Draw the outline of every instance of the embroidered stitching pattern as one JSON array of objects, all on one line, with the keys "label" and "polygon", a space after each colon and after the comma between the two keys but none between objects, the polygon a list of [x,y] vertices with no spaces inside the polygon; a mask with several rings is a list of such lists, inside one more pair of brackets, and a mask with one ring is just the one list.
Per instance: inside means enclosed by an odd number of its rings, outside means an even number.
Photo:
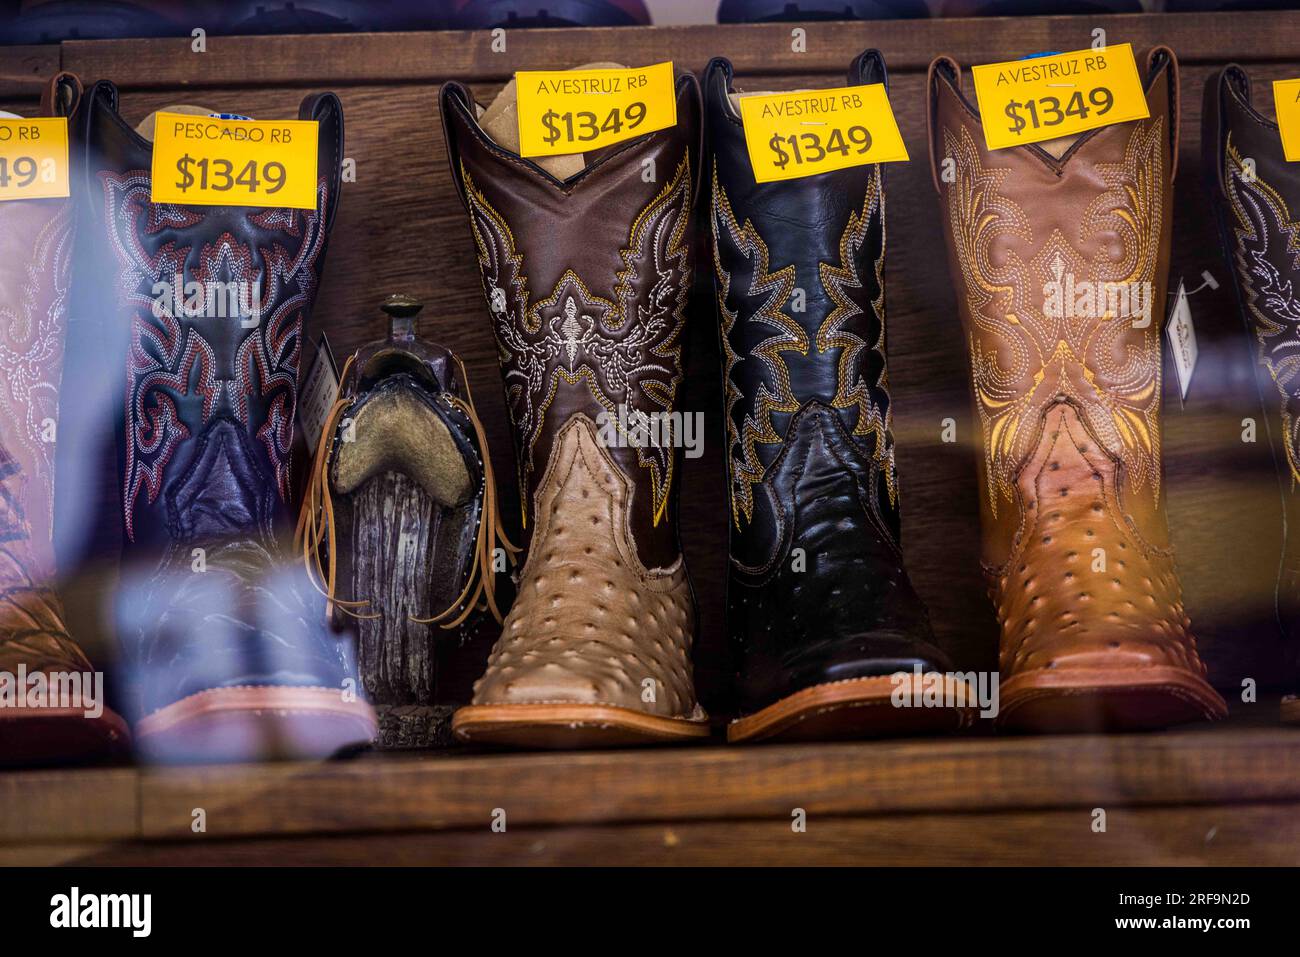
[{"label": "embroidered stitching pattern", "polygon": [[[45,439],[46,421],[57,421],[64,340],[62,318],[68,298],[71,255],[71,204],[59,202],[57,211],[41,228],[33,246],[31,263],[18,298],[0,304],[0,416],[10,426],[9,441],[34,464],[34,474],[23,477],[27,483],[39,483],[44,489],[53,489],[54,443]],[[45,494],[44,527],[53,527],[53,495]],[[0,208],[0,230],[5,229],[4,209]],[[48,307],[40,310],[39,304],[47,301]]]},{"label": "embroidered stitching pattern", "polygon": [[1102,283],[1145,283],[1153,289],[1162,229],[1162,184],[1165,173],[1163,119],[1135,125],[1121,162],[1095,167],[1107,188],[1084,212],[1077,241],[1084,246],[1099,233],[1120,238],[1124,254],[1117,259],[1100,252],[1089,261],[1060,231],[1053,231],[1027,263],[1015,251],[1003,251],[999,267],[989,252],[995,241],[1012,235],[1028,245],[1034,241],[1024,210],[998,191],[1011,169],[984,166],[970,130],[944,131],[946,155],[956,159],[957,180],[947,191],[952,236],[973,325],[969,342],[976,403],[983,430],[990,509],[996,517],[999,500],[1015,501],[1015,478],[1033,451],[1042,414],[1063,395],[1075,399],[1090,428],[1110,452],[1120,458],[1135,489],[1148,486],[1159,501],[1159,408],[1161,396],[1161,356],[1159,324],[1154,318],[1146,329],[1136,328],[1130,315],[1111,314],[1052,317],[1044,314],[1043,286],[1068,270],[1077,278]]},{"label": "embroidered stitching pattern", "polygon": [[[691,191],[690,163],[683,159],[669,184],[634,218],[610,300],[597,296],[573,270],[566,270],[548,296],[530,305],[526,270],[510,226],[479,190],[462,162],[461,169],[487,304],[493,320],[511,414],[523,450],[519,458],[521,506],[526,521],[530,511],[526,498],[530,479],[538,467],[533,454],[551,404],[561,386],[585,387],[594,401],[610,413],[610,423],[620,430],[619,404],[641,411],[672,411],[683,376],[680,341],[691,277],[687,230]],[[675,436],[663,446],[634,443],[639,467],[649,469],[655,524],[662,518],[667,506],[674,470]]]},{"label": "embroidered stitching pattern", "polygon": [[[192,435],[171,395],[188,396],[195,376],[194,393],[202,397],[200,425],[226,409],[265,446],[281,500],[288,501],[290,458],[302,324],[317,285],[316,264],[326,238],[320,213],[271,210],[248,214],[248,221],[264,231],[305,238],[293,251],[268,238],[269,246],[246,245],[228,232],[201,248],[187,278],[186,267],[195,246],[171,238],[152,254],[140,238],[168,230],[181,234],[206,221],[207,214],[199,209],[151,203],[149,173],[134,171],[125,174],[101,173],[110,240],[121,268],[119,298],[130,314],[131,334],[126,393],[126,466],[123,481],[123,506],[126,535],[134,542],[136,503],[142,488],[149,503],[156,501],[178,447]],[[252,305],[260,318],[252,328],[241,328],[238,318],[190,319],[172,315],[171,303],[155,301],[155,282],[183,289],[187,280],[202,283],[219,280],[247,285],[261,284],[262,300]],[[211,323],[235,324],[237,339],[226,369],[209,338],[216,329]],[[263,423],[252,423],[251,397],[266,399],[268,407]],[[328,208],[327,185],[319,182],[317,211]]]},{"label": "embroidered stitching pattern", "polygon": [[[747,522],[753,518],[753,486],[763,481],[765,470],[755,447],[759,444],[776,444],[782,441],[772,422],[773,412],[795,413],[801,404],[793,393],[789,371],[781,354],[791,350],[807,356],[810,341],[804,329],[784,312],[794,289],[795,269],[792,263],[770,274],[768,246],[748,219],[741,227],[719,182],[715,160],[711,206],[713,250],[724,354],[725,414],[728,437],[732,514],[736,528],[741,527],[741,514]],[[748,357],[760,360],[770,375],[761,382],[739,429],[733,417],[734,406],[744,398],[732,374],[741,359],[730,340],[741,310],[727,307],[733,294],[759,301],[746,321],[771,327],[776,333],[752,348]],[[748,284],[745,289],[733,288],[733,274],[723,265],[719,237],[726,234],[738,256],[750,263]]]},{"label": "embroidered stitching pattern", "polygon": [[[1287,456],[1293,490],[1300,481],[1300,379],[1300,294],[1295,285],[1300,276],[1300,221],[1294,221],[1283,197],[1256,174],[1246,179],[1243,162],[1229,135],[1225,155],[1227,197],[1238,221],[1232,231],[1237,241],[1232,259],[1240,277],[1257,347],[1257,362],[1268,370],[1278,395]],[[1270,242],[1274,235],[1282,240],[1276,246]]]},{"label": "embroidered stitching pattern", "polygon": [[[885,345],[886,337],[883,271],[884,261],[882,182],[879,166],[874,166],[861,211],[852,211],[839,243],[839,267],[821,262],[819,271],[823,288],[835,305],[818,330],[817,343],[820,353],[840,349],[837,370],[837,390],[831,404],[838,408],[858,408],[858,417],[853,429],[854,437],[873,436],[872,455],[877,467],[884,471],[890,504],[896,504],[898,495],[895,458],[891,432],[891,405],[889,397]],[[860,252],[870,233],[872,218],[881,217],[882,242],[881,252],[874,262],[877,296],[869,301],[864,300],[865,288],[858,271],[857,263]],[[850,329],[852,320],[870,313],[879,319],[880,333],[876,342],[868,343]],[[880,372],[873,386],[865,380],[871,352],[879,356]]]}]

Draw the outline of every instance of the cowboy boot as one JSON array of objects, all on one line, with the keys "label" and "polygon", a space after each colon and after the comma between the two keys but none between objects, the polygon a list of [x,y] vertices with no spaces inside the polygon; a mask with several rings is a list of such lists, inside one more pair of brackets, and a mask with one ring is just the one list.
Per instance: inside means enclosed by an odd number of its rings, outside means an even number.
[{"label": "cowboy boot", "polygon": [[[480,117],[468,89],[454,82],[443,86],[442,115],[454,179],[467,208],[499,352],[513,428],[528,552],[513,604],[470,705],[456,713],[453,729],[464,740],[534,746],[624,745],[695,738],[708,734],[707,718],[695,698],[690,657],[696,610],[677,535],[678,396],[683,375],[681,343],[692,268],[692,209],[698,170],[700,125],[698,83],[687,73],[676,82],[678,124],[595,153],[534,163],[517,155],[509,105],[498,100]],[[647,436],[645,423],[662,427]]]},{"label": "cowboy boot", "polygon": [[[710,221],[725,370],[726,414],[731,511],[728,627],[739,654],[739,718],[728,727],[729,741],[854,737],[955,728],[970,720],[970,707],[894,708],[900,680],[942,682],[956,696],[950,661],[934,644],[928,616],[906,573],[899,544],[899,505],[886,366],[883,273],[885,242],[883,173],[879,165],[855,167],[777,183],[755,183],[728,60],[714,59],[705,71],[705,95],[712,150]],[[854,62],[848,78],[851,86],[886,82],[885,65],[878,51],[867,51]],[[796,287],[805,291],[802,312],[790,302]]]},{"label": "cowboy boot", "polygon": [[[1221,237],[1253,355],[1256,377],[1283,499],[1283,543],[1274,603],[1281,629],[1293,649],[1300,648],[1300,539],[1292,531],[1300,526],[1300,167],[1285,160],[1277,124],[1253,105],[1250,78],[1240,66],[1231,65],[1210,79],[1206,92],[1202,145]],[[1282,703],[1283,720],[1300,723],[1300,697],[1292,693]],[[1300,690],[1300,659],[1296,659],[1291,688]]]},{"label": "cowboy boot", "polygon": [[495,483],[488,451],[460,358],[448,349],[415,336],[415,323],[422,303],[397,294],[381,305],[390,322],[388,337],[358,349],[345,364],[338,398],[324,423],[299,523],[298,541],[310,573],[317,575],[338,618],[351,619],[357,632],[360,678],[380,720],[379,748],[420,748],[447,743],[452,707],[436,703],[438,635],[458,631],[463,635],[485,609],[501,622],[496,596],[496,544],[508,555],[515,549],[502,532],[496,509]]},{"label": "cowboy boot", "polygon": [[1170,247],[1172,185],[1177,154],[1177,67],[1171,51],[1158,47],[1141,60],[1150,117],[1092,130],[1080,136],[988,152],[977,110],[962,92],[958,64],[943,56],[930,65],[930,143],[934,180],[940,194],[950,262],[971,362],[975,409],[983,441],[980,472],[983,567],[1000,623],[1001,725],[1035,731],[1148,728],[1225,715],[1225,702],[1208,684],[1183,605],[1167,531],[1160,443],[1161,342]]},{"label": "cowboy boot", "polygon": [[[285,756],[319,756],[369,742],[375,731],[374,711],[359,697],[351,644],[332,633],[281,542],[289,523],[299,358],[338,201],[342,111],[333,93],[306,98],[298,117],[320,123],[318,203],[314,210],[155,204],[150,201],[153,116],[133,131],[118,114],[116,88],[101,82],[89,92],[78,117],[78,137],[85,150],[84,232],[88,241],[86,282],[103,303],[82,335],[82,369],[97,362],[125,387],[126,402],[114,416],[123,579],[118,602],[118,631],[139,713],[134,729],[140,749],[153,760],[229,760]],[[88,370],[79,385],[94,388],[94,373]]]},{"label": "cowboy boot", "polygon": [[[0,201],[0,684],[10,685],[11,701],[0,687],[0,766],[69,761],[124,753],[129,737],[124,721],[102,705],[102,685],[80,647],[69,636],[61,603],[53,588],[55,565],[52,544],[54,455],[66,329],[66,312],[72,250],[72,202],[66,198]],[[42,106],[44,115],[68,116],[81,96],[81,84],[72,74],[60,74],[49,84]],[[82,688],[81,705],[62,699],[28,707],[32,680],[53,687],[73,679]]]}]

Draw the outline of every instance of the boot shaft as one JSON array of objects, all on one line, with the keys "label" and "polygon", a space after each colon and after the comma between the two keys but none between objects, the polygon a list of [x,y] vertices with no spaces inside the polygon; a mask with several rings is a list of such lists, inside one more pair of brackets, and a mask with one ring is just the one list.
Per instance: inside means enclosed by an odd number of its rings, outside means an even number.
[{"label": "boot shaft", "polygon": [[[786,450],[801,443],[796,419],[812,406],[824,406],[838,422],[828,440],[857,461],[861,491],[881,537],[895,546],[899,535],[898,495],[888,387],[883,269],[886,240],[884,178],[880,165],[848,168],[781,182],[756,184],[748,156],[730,62],[716,58],[705,71],[705,94],[710,134],[710,226],[722,344],[732,519],[732,553],[742,565],[757,569],[772,565],[781,534],[769,485],[780,482],[777,458],[802,459]],[[849,71],[849,85],[887,82],[883,59],[876,50],[858,57]],[[802,419],[820,418],[812,411]]]},{"label": "boot shaft", "polygon": [[[118,112],[116,88],[102,81],[89,92],[77,119],[77,136],[84,155],[79,224],[86,256],[86,295],[77,310],[87,348],[110,372],[89,371],[82,384],[102,399],[112,397],[123,550],[156,561],[160,550],[189,552],[189,546],[251,536],[267,546],[288,522],[299,367],[308,318],[320,284],[326,244],[338,200],[342,111],[333,93],[305,98],[298,116],[321,123],[316,210],[156,204],[150,201],[152,141],[127,125]],[[82,430],[82,457],[93,461],[95,426]]]},{"label": "boot shaft", "polygon": [[1144,59],[1149,118],[1095,129],[1072,141],[987,151],[977,111],[961,90],[958,65],[946,58],[937,59],[930,69],[931,149],[961,321],[969,346],[975,407],[983,448],[979,467],[986,567],[1003,567],[1027,526],[1026,510],[1037,494],[1023,486],[1029,463],[1045,448],[1052,415],[1079,422],[1082,446],[1072,459],[1076,489],[1085,485],[1094,466],[1123,505],[1124,519],[1150,549],[1165,549],[1169,543],[1163,506],[1160,418],[1162,385],[1161,340],[1169,263],[1172,189],[1177,151],[1177,74],[1172,52],[1156,47]]}]

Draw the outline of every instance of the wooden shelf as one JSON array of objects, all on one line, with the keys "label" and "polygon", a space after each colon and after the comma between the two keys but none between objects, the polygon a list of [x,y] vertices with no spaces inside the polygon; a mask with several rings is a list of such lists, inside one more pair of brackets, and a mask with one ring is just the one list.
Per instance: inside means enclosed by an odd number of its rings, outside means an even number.
[{"label": "wooden shelf", "polygon": [[[11,772],[0,777],[0,863],[398,863],[756,863],[965,864],[989,863],[1300,864],[1300,730],[1273,725],[1275,699],[1216,727],[1137,735],[1028,737],[967,736],[937,739],[741,748],[723,746],[584,753],[364,755],[341,761],[145,770],[124,768]],[[796,808],[807,813],[806,832],[791,828]],[[1106,811],[1106,832],[1093,831],[1096,808]],[[206,833],[191,830],[196,809],[206,817]],[[491,829],[504,810],[506,832]]]}]

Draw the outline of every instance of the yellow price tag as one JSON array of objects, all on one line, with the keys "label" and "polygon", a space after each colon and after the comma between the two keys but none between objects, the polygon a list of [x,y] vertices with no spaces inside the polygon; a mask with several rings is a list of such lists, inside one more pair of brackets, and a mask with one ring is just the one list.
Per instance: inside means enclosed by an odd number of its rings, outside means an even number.
[{"label": "yellow price tag", "polygon": [[1149,117],[1149,110],[1130,43],[1108,47],[973,67],[972,72],[987,147],[994,150],[1078,134],[1099,127]]},{"label": "yellow price tag", "polygon": [[315,209],[317,202],[318,122],[314,120],[230,120],[163,112],[156,115],[151,198],[153,202],[192,205],[218,205]]},{"label": "yellow price tag", "polygon": [[22,199],[54,198],[70,196],[67,119],[59,116],[27,119],[0,119],[0,201]]},{"label": "yellow price tag", "polygon": [[1286,160],[1290,162],[1300,162],[1300,79],[1274,80],[1273,87],[1276,112]]},{"label": "yellow price tag", "polygon": [[799,178],[849,167],[882,162],[909,160],[884,84],[782,93],[741,95],[739,102],[748,153],[757,183]]},{"label": "yellow price tag", "polygon": [[520,155],[527,157],[549,156],[591,151],[676,125],[676,100],[673,63],[665,62],[641,68],[558,71],[519,71],[516,76]]}]

